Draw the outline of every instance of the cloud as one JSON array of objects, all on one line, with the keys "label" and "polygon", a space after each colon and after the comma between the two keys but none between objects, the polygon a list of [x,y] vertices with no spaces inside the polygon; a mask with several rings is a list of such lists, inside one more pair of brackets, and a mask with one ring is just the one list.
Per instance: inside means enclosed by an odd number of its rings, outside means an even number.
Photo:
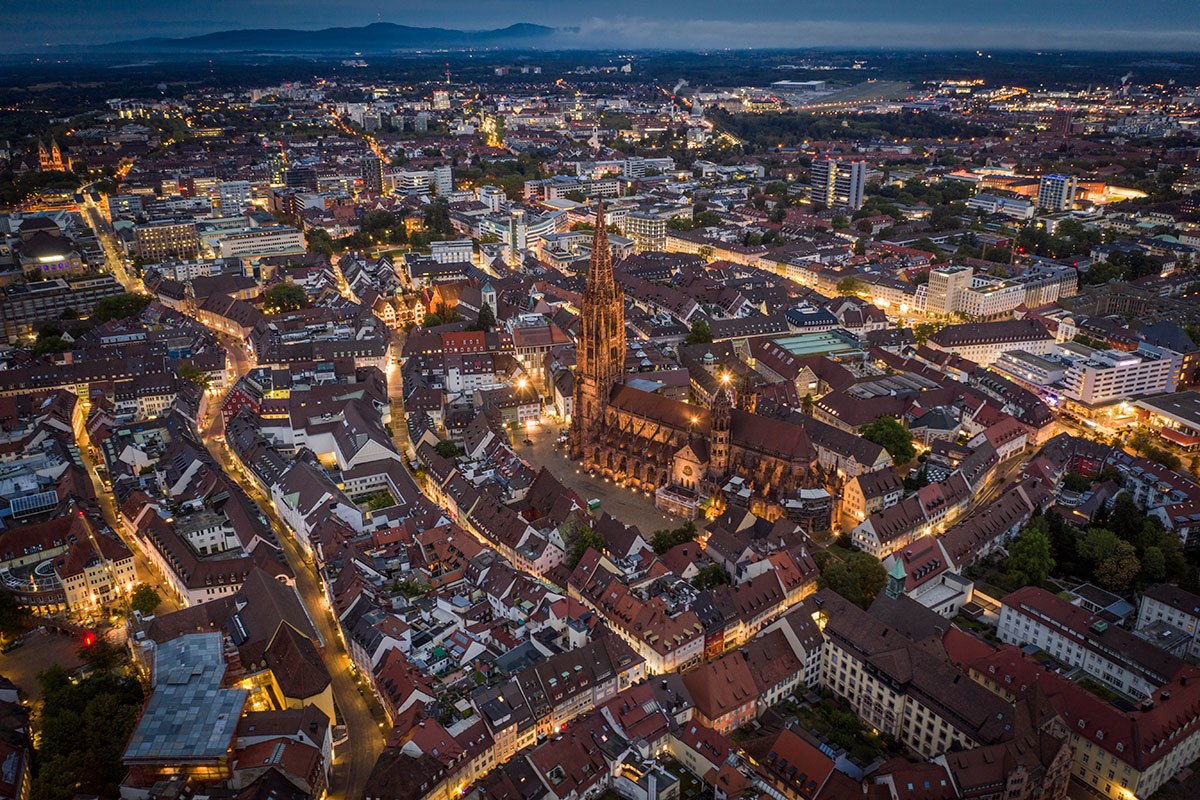
[{"label": "cloud", "polygon": [[1080,50],[1200,51],[1200,30],[1158,31],[1051,27],[1045,28],[951,25],[858,21],[802,20],[770,21],[727,21],[707,19],[669,20],[630,17],[626,18],[594,18],[581,22],[555,39],[554,46],[568,48],[620,47],[666,50],[746,49],[869,48],[939,50],[982,48],[1012,50],[1031,49]]}]

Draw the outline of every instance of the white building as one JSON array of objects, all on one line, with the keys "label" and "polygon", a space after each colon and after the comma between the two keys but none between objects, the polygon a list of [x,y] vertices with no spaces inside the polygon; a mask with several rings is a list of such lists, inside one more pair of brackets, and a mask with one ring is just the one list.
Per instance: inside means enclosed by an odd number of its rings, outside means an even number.
[{"label": "white building", "polygon": [[248,181],[229,181],[219,183],[216,188],[221,209],[224,214],[232,210],[240,211],[246,207],[253,204],[253,191],[252,184]]},{"label": "white building", "polygon": [[1136,629],[1141,631],[1156,623],[1164,623],[1187,634],[1190,638],[1187,648],[1188,654],[1193,657],[1200,657],[1200,597],[1177,587],[1167,584],[1156,584],[1149,587],[1142,597],[1137,616]]},{"label": "white building", "polygon": [[1006,596],[1002,601],[997,632],[1001,641],[1019,646],[1031,645],[1044,651],[1064,665],[1081,669],[1119,691],[1136,698],[1149,697],[1156,689],[1172,680],[1186,663],[1129,632],[1110,624],[1104,619],[1041,588],[1026,586]]},{"label": "white building", "polygon": [[306,240],[304,234],[298,229],[288,226],[273,226],[265,228],[257,229],[234,234],[221,239],[219,245],[222,258],[251,258],[270,255],[303,254],[306,250]]},{"label": "white building", "polygon": [[860,161],[846,161],[825,157],[819,157],[814,160],[810,169],[810,197],[815,202],[821,202],[830,207],[847,206],[853,209],[862,207],[867,168],[866,162]]},{"label": "white building", "polygon": [[1085,405],[1094,406],[1125,400],[1137,395],[1173,392],[1176,387],[1176,377],[1181,356],[1171,351],[1142,343],[1136,353],[1113,350],[1093,351],[1085,357],[1072,359],[1062,381],[1065,396]]},{"label": "white building", "polygon": [[1025,301],[1026,290],[1023,285],[984,275],[977,275],[972,278],[971,285],[958,294],[956,311],[974,318],[983,319],[1007,315]]},{"label": "white building", "polygon": [[473,258],[474,248],[472,240],[468,239],[432,242],[430,246],[432,259],[438,263],[450,263],[471,262]]},{"label": "white building", "polygon": [[1075,203],[1077,182],[1075,176],[1055,175],[1045,175],[1040,178],[1038,192],[1038,206],[1051,211],[1063,211],[1072,209]]},{"label": "white building", "polygon": [[959,306],[961,294],[971,286],[974,273],[972,267],[952,265],[930,269],[927,287],[926,313],[946,315],[955,313]]}]

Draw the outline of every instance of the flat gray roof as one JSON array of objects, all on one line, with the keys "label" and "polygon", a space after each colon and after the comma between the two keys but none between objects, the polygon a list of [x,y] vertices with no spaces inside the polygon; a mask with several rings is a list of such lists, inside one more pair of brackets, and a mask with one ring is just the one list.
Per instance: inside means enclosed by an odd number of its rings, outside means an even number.
[{"label": "flat gray roof", "polygon": [[174,763],[217,760],[227,754],[235,737],[238,722],[248,697],[247,690],[220,688],[226,667],[221,633],[188,634],[160,645],[155,650],[152,695],[125,751],[124,762]]},{"label": "flat gray roof", "polygon": [[1134,405],[1175,420],[1192,428],[1200,428],[1200,392],[1191,390],[1182,392],[1164,394],[1140,399],[1136,401]]}]

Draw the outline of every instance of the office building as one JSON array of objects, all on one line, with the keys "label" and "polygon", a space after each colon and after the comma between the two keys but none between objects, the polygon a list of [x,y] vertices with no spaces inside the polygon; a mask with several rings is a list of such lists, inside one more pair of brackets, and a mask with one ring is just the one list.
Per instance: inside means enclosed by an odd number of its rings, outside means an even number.
[{"label": "office building", "polygon": [[810,169],[810,200],[823,203],[828,207],[848,207],[855,210],[861,207],[863,203],[867,164],[860,161],[846,161],[825,157],[819,157],[814,160]]},{"label": "office building", "polygon": [[318,187],[316,170],[311,167],[296,167],[287,169],[284,173],[284,183],[288,188],[305,189],[312,191],[317,191]]},{"label": "office building", "polygon": [[253,195],[252,186],[249,181],[227,181],[217,184],[216,189],[221,209],[223,213],[238,212],[253,204]]},{"label": "office building", "polygon": [[35,330],[42,322],[58,321],[65,310],[70,309],[80,317],[89,316],[95,303],[103,298],[124,293],[124,287],[109,273],[93,278],[55,278],[5,287],[0,298],[0,323],[3,327],[5,339],[10,342]]},{"label": "office building", "polygon": [[453,171],[451,166],[447,165],[438,166],[433,169],[434,183],[438,195],[442,197],[446,197],[454,191]]},{"label": "office building", "polygon": [[197,257],[201,251],[197,225],[193,220],[178,219],[166,219],[153,221],[133,227],[139,256],[146,261],[155,261],[170,258],[186,259]]},{"label": "office building", "polygon": [[435,90],[433,93],[433,106],[435,110],[450,110],[450,93],[446,90]]},{"label": "office building", "polygon": [[382,159],[372,155],[364,159],[362,165],[362,169],[363,191],[374,194],[381,194],[383,189]]},{"label": "office building", "polygon": [[1023,284],[983,275],[977,275],[972,278],[971,285],[959,293],[956,311],[976,319],[989,319],[1008,315],[1026,300],[1026,288]]},{"label": "office building", "polygon": [[1068,667],[1081,669],[1093,677],[1134,698],[1141,699],[1149,697],[1160,687],[1170,682],[1185,666],[1185,662],[1091,612],[1039,587],[1026,586],[1006,596],[1002,601],[997,630],[1000,641],[1018,646],[1033,645]]},{"label": "office building", "polygon": [[1040,178],[1038,190],[1038,206],[1051,211],[1060,211],[1072,209],[1075,203],[1077,183],[1075,176],[1053,175],[1045,175]]},{"label": "office building", "polygon": [[649,250],[660,251],[665,249],[666,232],[667,228],[665,219],[654,214],[643,212],[633,212],[626,217],[624,227],[625,234],[634,241],[634,249],[638,252]]},{"label": "office building", "polygon": [[286,167],[286,160],[281,150],[272,150],[267,157],[266,163],[269,182],[271,186],[282,186],[284,183],[284,178]]},{"label": "office building", "polygon": [[646,161],[643,157],[637,156],[627,156],[623,165],[623,177],[631,179],[637,179],[644,178],[646,174]]},{"label": "office building", "polygon": [[927,291],[926,312],[932,315],[936,314],[945,315],[953,314],[958,310],[960,295],[972,285],[973,269],[967,266],[945,266],[930,270]]},{"label": "office building", "polygon": [[256,229],[233,234],[222,238],[219,245],[221,258],[254,258],[271,255],[301,254],[305,252],[306,242],[304,235],[300,230],[289,226],[273,226],[265,228]]}]

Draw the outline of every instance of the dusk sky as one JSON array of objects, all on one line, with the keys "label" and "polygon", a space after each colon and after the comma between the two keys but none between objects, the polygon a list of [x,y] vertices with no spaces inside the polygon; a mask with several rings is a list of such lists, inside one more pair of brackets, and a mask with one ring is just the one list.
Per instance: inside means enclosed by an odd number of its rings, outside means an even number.
[{"label": "dusk sky", "polygon": [[1200,17],[1195,0],[976,0],[842,0],[836,3],[807,0],[657,0],[418,0],[384,3],[361,0],[87,0],[7,0],[3,3],[8,50],[26,50],[41,44],[100,43],[150,36],[184,36],[237,28],[266,27],[317,28],[385,21],[412,25],[470,29],[500,27],[519,22],[580,27],[580,34],[562,38],[563,47],[599,45],[668,48],[731,46],[797,47],[1042,48],[1200,50]]}]

